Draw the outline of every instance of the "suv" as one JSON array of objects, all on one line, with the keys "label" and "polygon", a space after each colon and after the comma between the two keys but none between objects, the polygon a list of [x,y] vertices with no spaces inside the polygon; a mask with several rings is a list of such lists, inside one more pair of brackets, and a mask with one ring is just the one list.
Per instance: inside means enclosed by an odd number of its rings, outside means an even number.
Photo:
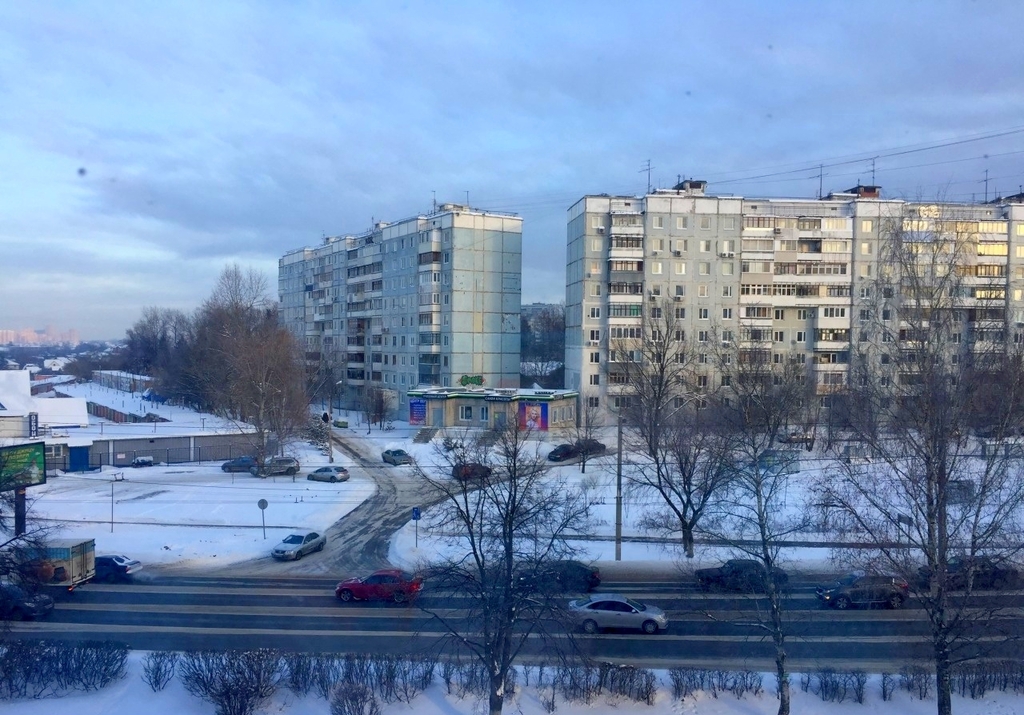
[{"label": "suv", "polygon": [[[1015,587],[1020,581],[1019,571],[1011,565],[1005,565],[994,561],[990,558],[981,556],[974,559],[973,564],[967,559],[950,559],[947,564],[946,573],[946,588],[953,590],[965,590],[967,586],[968,576],[973,565],[972,589],[998,589],[1008,587]],[[918,571],[919,585],[922,590],[928,590],[931,578],[931,570],[926,566],[922,566]]]},{"label": "suv", "polygon": [[[744,592],[767,592],[766,572],[763,564],[759,561],[747,559],[731,559],[718,568],[699,569],[695,573],[698,584],[701,588],[707,588],[715,586],[728,590]],[[780,569],[773,568],[773,575],[776,586],[783,587],[788,583],[788,575]]]},{"label": "suv", "polygon": [[250,469],[250,473],[254,476],[262,477],[280,475],[296,475],[300,468],[300,465],[297,459],[290,457],[274,457],[267,460],[263,463],[262,467],[254,466]]},{"label": "suv", "polygon": [[575,449],[577,454],[584,457],[598,455],[604,453],[606,449],[606,445],[594,439],[581,439],[576,442]]},{"label": "suv", "polygon": [[816,595],[824,604],[844,611],[854,605],[885,605],[893,609],[901,607],[906,600],[910,585],[904,580],[893,576],[877,575],[868,575],[861,572],[853,572],[841,578],[833,586],[817,588]]}]

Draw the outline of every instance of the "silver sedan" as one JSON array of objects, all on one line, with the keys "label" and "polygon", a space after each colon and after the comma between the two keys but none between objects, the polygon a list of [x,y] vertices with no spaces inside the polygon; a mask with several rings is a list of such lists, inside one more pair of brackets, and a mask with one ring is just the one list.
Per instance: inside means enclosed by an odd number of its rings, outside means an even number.
[{"label": "silver sedan", "polygon": [[593,634],[605,629],[624,629],[639,630],[647,634],[654,634],[668,627],[668,618],[662,609],[641,603],[617,594],[591,594],[587,599],[570,601],[569,612],[585,633]]},{"label": "silver sedan", "polygon": [[275,559],[284,560],[299,560],[305,555],[317,551],[322,551],[326,542],[326,536],[315,532],[303,532],[301,533],[294,533],[285,538],[282,542],[273,549],[272,555]]}]

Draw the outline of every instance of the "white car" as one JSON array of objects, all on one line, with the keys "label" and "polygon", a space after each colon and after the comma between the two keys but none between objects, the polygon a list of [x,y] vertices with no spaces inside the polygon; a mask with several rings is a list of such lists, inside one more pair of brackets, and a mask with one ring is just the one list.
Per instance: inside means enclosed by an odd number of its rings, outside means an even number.
[{"label": "white car", "polygon": [[327,466],[316,469],[307,476],[307,480],[329,482],[334,483],[347,481],[350,476],[348,471],[345,467],[339,466]]},{"label": "white car", "polygon": [[279,560],[298,560],[307,554],[318,551],[322,551],[326,543],[326,536],[315,532],[301,532],[291,534],[272,550],[272,556]]}]

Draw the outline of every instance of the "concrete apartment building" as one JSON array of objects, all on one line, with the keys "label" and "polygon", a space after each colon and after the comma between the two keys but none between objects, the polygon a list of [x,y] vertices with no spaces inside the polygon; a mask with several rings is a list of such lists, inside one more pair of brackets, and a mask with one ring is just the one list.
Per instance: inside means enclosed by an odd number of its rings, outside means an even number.
[{"label": "concrete apartment building", "polygon": [[442,204],[432,213],[390,223],[380,222],[363,234],[326,237],[320,246],[290,251],[279,260],[280,319],[303,343],[309,364],[333,363],[338,381],[338,407],[356,408],[365,386],[374,385],[390,391],[398,415],[408,414],[408,389],[431,386],[480,385],[491,388],[515,388],[519,386],[522,219],[514,215],[481,211],[457,204]]},{"label": "concrete apartment building", "polygon": [[614,409],[624,388],[608,349],[619,338],[641,337],[643,321],[669,309],[696,350],[713,341],[772,350],[774,360],[793,359],[809,365],[820,397],[841,389],[847,379],[852,344],[868,339],[859,326],[867,319],[873,281],[890,269],[878,264],[881,242],[897,220],[902,230],[926,231],[952,216],[971,236],[972,250],[963,274],[965,319],[976,340],[1020,341],[1024,328],[1024,204],[1019,196],[984,204],[941,204],[882,199],[879,187],[861,186],[821,199],[768,199],[705,195],[705,181],[684,181],[671,190],[658,190],[645,196],[585,196],[569,209],[567,235],[566,324],[566,388],[576,390],[593,405]]}]

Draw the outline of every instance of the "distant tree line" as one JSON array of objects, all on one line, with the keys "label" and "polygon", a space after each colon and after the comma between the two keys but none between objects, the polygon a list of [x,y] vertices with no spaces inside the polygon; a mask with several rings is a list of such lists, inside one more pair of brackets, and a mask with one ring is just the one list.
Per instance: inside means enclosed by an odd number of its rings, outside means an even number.
[{"label": "distant tree line", "polygon": [[223,271],[211,295],[192,315],[173,308],[147,307],[140,318],[127,332],[123,369],[153,377],[156,392],[170,401],[231,420],[251,434],[254,456],[262,460],[274,442],[285,444],[308,422],[307,384],[303,353],[294,336],[279,323],[277,307],[268,294],[267,279],[262,273],[232,265]]}]

